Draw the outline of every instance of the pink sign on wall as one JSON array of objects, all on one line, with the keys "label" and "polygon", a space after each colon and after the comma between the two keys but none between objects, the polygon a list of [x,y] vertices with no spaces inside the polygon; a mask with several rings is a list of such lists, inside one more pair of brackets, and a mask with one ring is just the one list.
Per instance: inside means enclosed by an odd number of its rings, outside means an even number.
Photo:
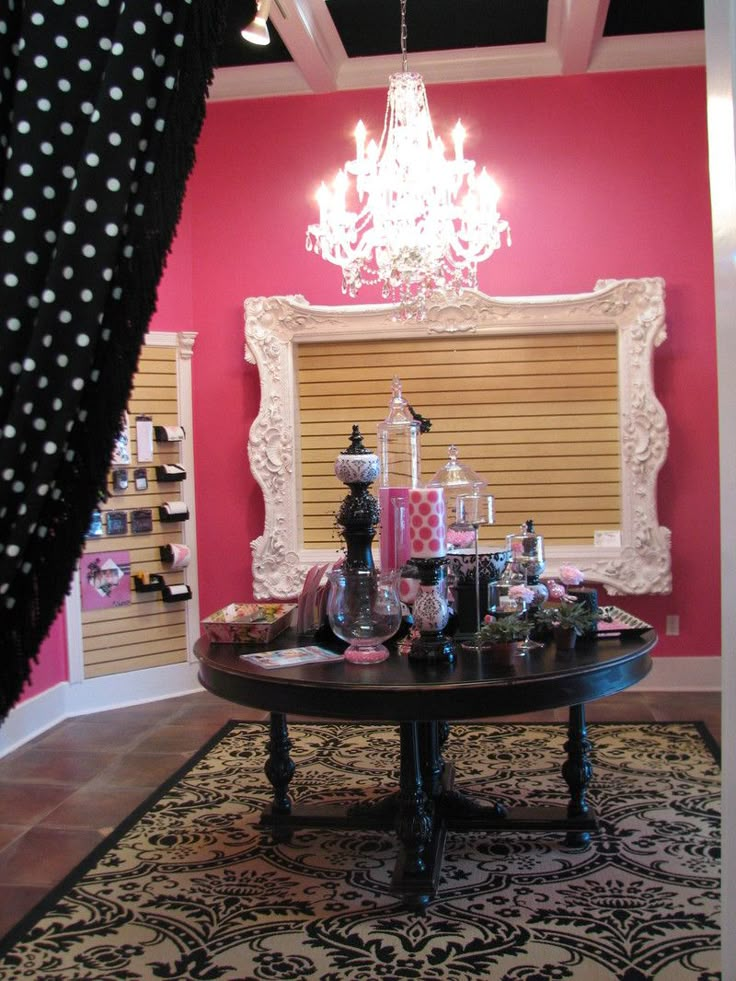
[{"label": "pink sign on wall", "polygon": [[112,608],[130,605],[131,601],[130,590],[130,557],[128,551],[112,551],[82,557],[80,572],[82,609],[86,611]]}]

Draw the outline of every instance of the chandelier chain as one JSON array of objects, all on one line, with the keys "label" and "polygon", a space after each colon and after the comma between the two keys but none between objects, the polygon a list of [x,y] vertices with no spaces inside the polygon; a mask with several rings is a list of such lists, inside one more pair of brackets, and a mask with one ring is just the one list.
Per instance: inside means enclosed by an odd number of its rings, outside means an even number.
[{"label": "chandelier chain", "polygon": [[407,44],[407,33],[406,12],[407,0],[401,0],[401,32],[400,36],[402,59],[402,72],[408,72]]}]

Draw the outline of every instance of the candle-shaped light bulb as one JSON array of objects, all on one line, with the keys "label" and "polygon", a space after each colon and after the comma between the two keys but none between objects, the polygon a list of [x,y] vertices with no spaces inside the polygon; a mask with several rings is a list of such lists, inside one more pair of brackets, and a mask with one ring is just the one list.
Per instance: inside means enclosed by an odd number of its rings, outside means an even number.
[{"label": "candle-shaped light bulb", "polygon": [[466,132],[459,119],[458,120],[452,132],[455,155],[456,160],[463,160],[464,142]]},{"label": "candle-shaped light bulb", "polygon": [[330,194],[329,190],[324,181],[322,181],[316,195],[319,207],[320,215],[320,224],[324,223],[329,208]]},{"label": "candle-shaped light bulb", "polygon": [[356,143],[356,159],[359,163],[364,158],[365,152],[366,128],[362,120],[359,120],[357,124],[354,132]]},{"label": "candle-shaped light bulb", "polygon": [[484,166],[477,180],[479,203],[482,208],[489,211],[496,211],[500,195],[500,191],[496,183],[487,172]]},{"label": "candle-shaped light bulb", "polygon": [[344,213],[346,201],[346,194],[348,186],[348,180],[346,172],[342,169],[338,171],[333,184],[334,196],[334,206],[335,210]]}]

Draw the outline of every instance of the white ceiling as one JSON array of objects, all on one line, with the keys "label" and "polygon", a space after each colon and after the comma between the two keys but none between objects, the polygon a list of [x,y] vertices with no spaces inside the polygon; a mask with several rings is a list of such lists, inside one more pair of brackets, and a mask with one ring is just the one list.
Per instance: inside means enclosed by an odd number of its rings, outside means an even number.
[{"label": "white ceiling", "polygon": [[[412,53],[409,40],[408,70],[421,73],[427,83],[455,82],[688,66],[705,64],[704,30],[617,37],[602,37],[609,0],[549,0],[545,43]],[[348,58],[324,0],[272,0],[270,18],[294,61],[252,66],[217,68],[209,93],[209,100],[242,99],[379,87],[386,87],[389,74],[402,70],[400,55]]]}]

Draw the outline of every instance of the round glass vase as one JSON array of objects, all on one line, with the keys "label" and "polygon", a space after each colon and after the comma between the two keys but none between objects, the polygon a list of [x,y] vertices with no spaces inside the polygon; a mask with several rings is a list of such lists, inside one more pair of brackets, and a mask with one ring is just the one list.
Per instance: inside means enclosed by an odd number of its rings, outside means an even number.
[{"label": "round glass vase", "polygon": [[343,655],[348,662],[361,664],[379,663],[389,657],[389,651],[384,643],[399,630],[402,618],[398,571],[383,575],[374,569],[340,567],[329,574],[330,589],[327,606],[327,614],[331,628],[337,637],[349,644]]}]

